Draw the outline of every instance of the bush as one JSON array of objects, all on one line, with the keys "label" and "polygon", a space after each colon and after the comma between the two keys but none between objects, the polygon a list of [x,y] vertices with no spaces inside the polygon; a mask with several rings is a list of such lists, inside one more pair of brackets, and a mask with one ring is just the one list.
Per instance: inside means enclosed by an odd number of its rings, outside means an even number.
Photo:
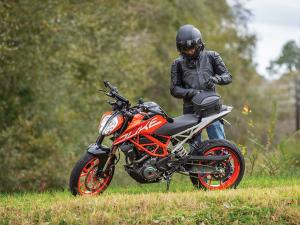
[{"label": "bush", "polygon": [[14,126],[1,132],[0,139],[1,146],[0,149],[1,163],[0,184],[1,182],[0,192],[4,191],[6,192],[30,190],[43,191],[49,188],[60,188],[66,186],[66,181],[69,174],[70,163],[74,157],[61,150],[63,149],[62,143],[55,130],[52,130],[40,132],[35,123],[27,120],[19,119],[18,122],[18,126]]}]

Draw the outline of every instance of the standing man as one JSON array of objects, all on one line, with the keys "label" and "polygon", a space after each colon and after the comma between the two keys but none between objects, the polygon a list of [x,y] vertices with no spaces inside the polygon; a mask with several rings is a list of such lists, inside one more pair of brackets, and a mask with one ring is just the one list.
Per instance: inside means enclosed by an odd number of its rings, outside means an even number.
[{"label": "standing man", "polygon": [[[204,45],[200,31],[192,25],[187,24],[179,28],[176,38],[176,45],[180,55],[172,64],[171,69],[171,77],[170,92],[174,97],[183,99],[183,114],[190,114],[194,113],[191,100],[199,91],[204,90],[215,91],[215,85],[225,85],[231,83],[232,77],[228,71],[222,59],[218,53],[214,51],[208,51],[204,50]],[[209,139],[225,139],[225,135],[223,125],[220,121],[217,121],[206,128]],[[197,142],[201,142],[201,134],[196,138]]]}]

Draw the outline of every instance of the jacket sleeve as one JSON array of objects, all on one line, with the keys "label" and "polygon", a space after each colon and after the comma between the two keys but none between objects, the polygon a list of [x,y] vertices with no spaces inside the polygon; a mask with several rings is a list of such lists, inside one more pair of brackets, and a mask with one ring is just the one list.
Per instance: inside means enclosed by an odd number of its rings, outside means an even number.
[{"label": "jacket sleeve", "polygon": [[171,74],[170,91],[171,95],[177,98],[183,98],[187,99],[192,97],[197,90],[191,89],[187,89],[183,87],[182,74],[182,69],[178,68],[181,66],[177,63],[180,63],[176,60],[172,63],[171,68]]},{"label": "jacket sleeve", "polygon": [[218,84],[223,85],[224,85],[228,84],[232,82],[232,77],[230,73],[228,71],[220,55],[216,52],[212,52],[212,55],[213,63],[212,63],[215,75],[218,75],[220,80]]}]

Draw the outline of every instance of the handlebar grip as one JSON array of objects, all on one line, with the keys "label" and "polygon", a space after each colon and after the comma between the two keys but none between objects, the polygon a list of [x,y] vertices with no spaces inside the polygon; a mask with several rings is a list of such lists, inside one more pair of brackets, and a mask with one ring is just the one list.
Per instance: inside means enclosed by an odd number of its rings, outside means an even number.
[{"label": "handlebar grip", "polygon": [[116,92],[118,92],[117,88],[114,86],[108,81],[104,81],[105,88],[106,87],[107,87],[112,90]]},{"label": "handlebar grip", "polygon": [[105,88],[106,87],[107,87],[111,89],[112,89],[113,86],[111,85],[109,81],[105,80],[107,81],[104,81]]}]

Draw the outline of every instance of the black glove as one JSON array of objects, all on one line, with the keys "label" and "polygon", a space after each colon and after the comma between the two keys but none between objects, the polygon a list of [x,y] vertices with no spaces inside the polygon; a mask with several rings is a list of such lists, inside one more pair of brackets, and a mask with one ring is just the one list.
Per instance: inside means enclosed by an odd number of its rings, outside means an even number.
[{"label": "black glove", "polygon": [[214,85],[219,83],[221,78],[217,75],[213,76],[211,76],[206,83],[206,87],[209,89],[213,89],[213,88],[216,86]]},{"label": "black glove", "polygon": [[194,97],[194,96],[200,92],[201,91],[199,91],[195,89],[191,89],[188,93],[188,98],[190,98],[190,99]]}]

